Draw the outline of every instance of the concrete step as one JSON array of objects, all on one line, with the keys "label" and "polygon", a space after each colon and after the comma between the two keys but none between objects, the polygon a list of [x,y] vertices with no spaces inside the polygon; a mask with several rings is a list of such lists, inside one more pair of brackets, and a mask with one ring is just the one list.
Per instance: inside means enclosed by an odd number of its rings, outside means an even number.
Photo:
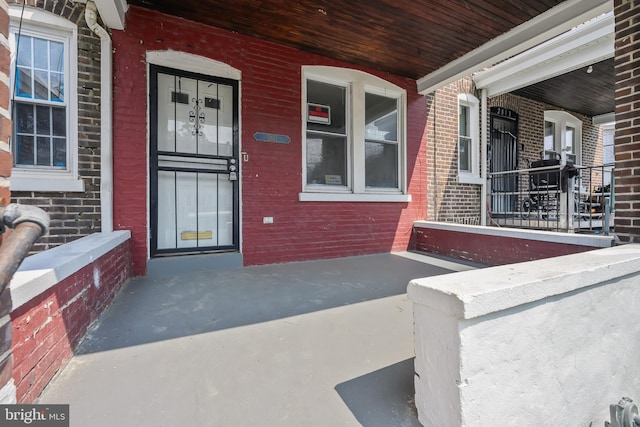
[{"label": "concrete step", "polygon": [[147,266],[147,277],[154,278],[186,274],[193,272],[204,271],[218,271],[243,268],[243,258],[241,253],[237,252],[225,252],[223,253],[198,254],[157,257],[150,259]]}]

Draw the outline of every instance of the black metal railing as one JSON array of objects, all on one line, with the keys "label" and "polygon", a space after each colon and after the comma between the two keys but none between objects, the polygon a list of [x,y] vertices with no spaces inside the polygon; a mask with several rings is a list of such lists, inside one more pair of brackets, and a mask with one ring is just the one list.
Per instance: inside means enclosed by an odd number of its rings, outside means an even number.
[{"label": "black metal railing", "polygon": [[489,210],[490,224],[499,226],[554,231],[609,234],[613,227],[613,210],[615,193],[613,187],[613,165],[605,165],[594,167],[551,165],[547,166],[542,162],[540,167],[536,167],[511,171],[490,173]]}]

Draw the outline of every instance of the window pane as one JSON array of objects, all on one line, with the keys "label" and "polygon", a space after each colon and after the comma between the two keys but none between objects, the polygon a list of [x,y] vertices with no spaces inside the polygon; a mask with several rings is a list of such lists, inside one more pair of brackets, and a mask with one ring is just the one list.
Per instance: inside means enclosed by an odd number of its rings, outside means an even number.
[{"label": "window pane", "polygon": [[470,159],[471,153],[470,149],[471,147],[471,141],[469,138],[461,137],[459,139],[459,171],[471,172],[470,163],[471,165]]},{"label": "window pane", "polygon": [[50,70],[53,72],[64,73],[64,46],[62,43],[50,41]]},{"label": "window pane", "polygon": [[18,54],[18,71],[16,80],[17,96],[46,100],[50,100],[62,102],[64,98],[64,44],[35,37],[19,37]]},{"label": "window pane", "polygon": [[17,38],[16,43],[18,44],[17,49],[18,49],[17,62],[18,66],[24,66],[31,67],[32,63],[31,48],[32,38],[28,36],[21,36]]},{"label": "window pane", "polygon": [[53,134],[55,136],[62,136],[62,137],[66,136],[66,110],[63,108],[52,108]]},{"label": "window pane", "polygon": [[53,153],[54,157],[53,166],[60,167],[66,167],[66,139],[62,138],[53,138]]},{"label": "window pane", "polygon": [[459,107],[459,135],[461,136],[470,137],[470,107],[461,105]]},{"label": "window pane", "polygon": [[60,102],[64,101],[64,75],[59,73],[51,73],[50,77],[51,81],[51,89],[50,98],[52,101],[56,101]]},{"label": "window pane", "polygon": [[37,137],[37,165],[42,166],[51,166],[51,148],[50,139],[46,137]]},{"label": "window pane", "polygon": [[33,98],[32,77],[31,70],[23,68],[18,68],[16,83],[16,90],[17,96],[22,97]]},{"label": "window pane", "polygon": [[555,136],[555,123],[547,121],[545,121],[544,128],[544,149],[553,151],[555,148],[554,142]]},{"label": "window pane", "polygon": [[15,118],[18,133],[34,133],[34,108],[31,104],[17,103],[15,105]]},{"label": "window pane", "polygon": [[34,81],[35,85],[35,98],[38,99],[49,100],[49,89],[48,91],[49,84],[48,80],[49,74],[45,71],[35,71],[35,77]]},{"label": "window pane", "polygon": [[[308,104],[313,104],[322,110],[322,116],[307,116],[307,129],[346,135],[346,89],[345,87],[309,80],[307,82],[307,100]],[[328,117],[325,117],[326,107],[328,107]]]},{"label": "window pane", "polygon": [[367,141],[365,143],[365,187],[388,188],[398,188],[398,145],[392,144]]},{"label": "window pane", "polygon": [[398,111],[396,99],[368,93],[365,93],[365,130],[367,139],[371,139],[385,141],[397,141],[397,113]]},{"label": "window pane", "polygon": [[16,145],[17,149],[16,158],[16,165],[34,165],[34,140],[32,136],[17,136],[17,140]]},{"label": "window pane", "polygon": [[322,135],[315,134],[311,132],[307,132],[307,148],[306,152],[307,168],[307,184],[347,185],[346,176],[347,164],[346,166],[347,150],[346,137]]},{"label": "window pane", "polygon": [[36,135],[51,135],[51,127],[50,114],[51,108],[46,106],[36,106]]},{"label": "window pane", "polygon": [[566,129],[565,138],[566,144],[566,148],[568,152],[572,153],[574,152],[575,142],[575,128],[567,126]]},{"label": "window pane", "polygon": [[48,41],[38,38],[34,38],[34,52],[35,68],[43,70],[49,70],[48,57],[49,50],[48,45]]}]

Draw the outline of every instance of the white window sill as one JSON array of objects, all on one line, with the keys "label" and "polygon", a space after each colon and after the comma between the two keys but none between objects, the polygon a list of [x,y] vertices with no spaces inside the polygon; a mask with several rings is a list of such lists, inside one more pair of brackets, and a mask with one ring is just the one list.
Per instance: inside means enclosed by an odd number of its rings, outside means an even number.
[{"label": "white window sill", "polygon": [[412,198],[410,194],[374,194],[332,193],[310,193],[301,192],[299,195],[299,201],[304,202],[387,202],[404,203],[411,202]]},{"label": "white window sill", "polygon": [[468,174],[469,175],[463,174],[459,174],[457,179],[458,183],[467,184],[472,184],[481,185],[483,184],[483,180],[480,176]]},{"label": "white window sill", "polygon": [[12,191],[31,191],[54,192],[84,192],[84,181],[81,179],[59,178],[48,177],[34,178],[26,178],[13,175],[10,179],[10,187]]}]

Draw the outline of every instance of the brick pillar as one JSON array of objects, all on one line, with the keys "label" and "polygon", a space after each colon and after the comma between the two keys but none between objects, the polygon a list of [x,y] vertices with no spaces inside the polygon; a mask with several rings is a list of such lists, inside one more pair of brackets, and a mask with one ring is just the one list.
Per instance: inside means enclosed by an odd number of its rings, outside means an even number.
[{"label": "brick pillar", "polygon": [[[9,204],[10,200],[9,178],[12,167],[12,158],[9,145],[9,138],[11,134],[11,119],[9,111],[9,89],[8,85],[10,72],[10,55],[8,43],[8,33],[9,25],[8,6],[6,0],[0,0],[0,204],[5,205]],[[16,403],[16,391],[13,379],[13,356],[11,352],[11,326],[10,315],[12,302],[9,290],[5,290],[0,297],[0,404]],[[0,234],[0,246],[3,238]]]},{"label": "brick pillar", "polygon": [[616,122],[615,145],[615,191],[616,195],[615,206],[615,230],[622,243],[640,243],[640,25],[638,19],[640,15],[640,0],[614,0],[615,24],[615,112]]}]

